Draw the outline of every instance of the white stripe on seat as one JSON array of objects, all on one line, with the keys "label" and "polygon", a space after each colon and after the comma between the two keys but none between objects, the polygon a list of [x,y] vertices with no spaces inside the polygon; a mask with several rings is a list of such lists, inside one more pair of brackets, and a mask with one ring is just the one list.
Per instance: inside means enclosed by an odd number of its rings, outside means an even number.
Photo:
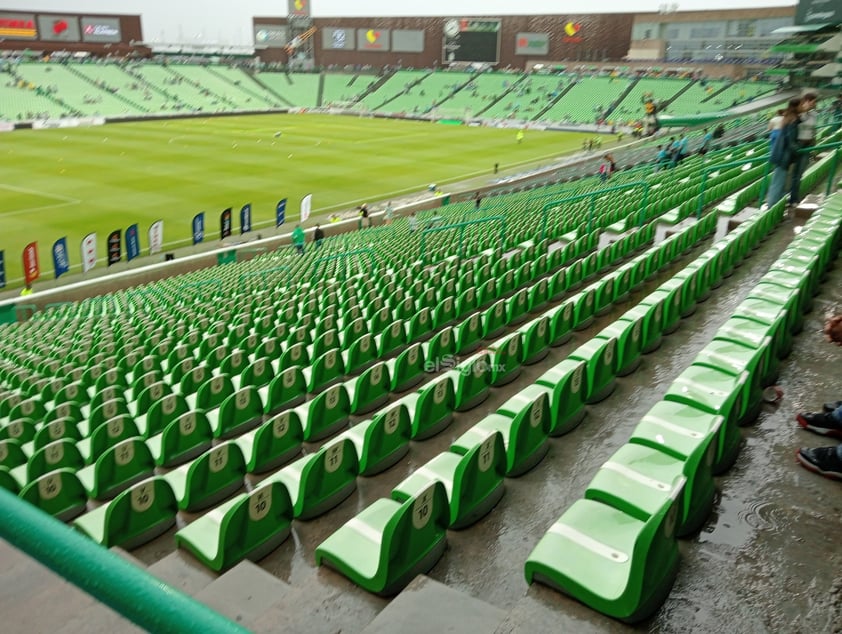
[{"label": "white stripe on seat", "polygon": [[556,534],[566,538],[576,543],[584,548],[615,563],[626,563],[630,560],[628,555],[588,536],[568,525],[558,522],[551,526],[548,532]]},{"label": "white stripe on seat", "polygon": [[354,517],[347,521],[345,526],[350,529],[353,530],[366,539],[379,546],[382,541],[382,533],[373,528],[358,518]]}]

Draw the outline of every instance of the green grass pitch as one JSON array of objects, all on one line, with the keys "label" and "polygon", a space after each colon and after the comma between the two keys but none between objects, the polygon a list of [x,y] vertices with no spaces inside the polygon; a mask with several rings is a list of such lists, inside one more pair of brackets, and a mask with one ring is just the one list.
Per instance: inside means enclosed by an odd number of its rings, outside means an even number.
[{"label": "green grass pitch", "polygon": [[37,240],[42,278],[53,278],[51,247],[55,240],[66,235],[72,273],[81,271],[80,241],[89,231],[98,233],[98,268],[105,265],[107,234],[138,223],[142,254],[148,253],[147,229],[152,222],[163,219],[165,249],[190,245],[192,217],[200,211],[206,211],[206,241],[219,240],[219,214],[225,207],[233,207],[233,232],[239,232],[239,208],[251,202],[253,230],[273,226],[276,201],[288,197],[287,226],[298,219],[300,198],[313,193],[313,217],[352,207],[364,201],[394,197],[426,187],[491,173],[495,162],[506,168],[563,155],[579,148],[586,134],[528,131],[522,144],[517,143],[515,130],[338,116],[289,114],[192,119],[131,123],[90,128],[22,131],[0,135],[0,249],[5,250],[7,286],[19,285],[22,274],[21,251],[28,242]]}]

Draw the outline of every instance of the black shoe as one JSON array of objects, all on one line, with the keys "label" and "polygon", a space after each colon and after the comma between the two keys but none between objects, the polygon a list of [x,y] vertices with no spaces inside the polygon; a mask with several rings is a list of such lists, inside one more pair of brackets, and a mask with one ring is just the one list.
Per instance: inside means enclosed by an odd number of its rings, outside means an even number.
[{"label": "black shoe", "polygon": [[842,425],[833,418],[830,414],[824,413],[799,413],[797,416],[797,421],[801,427],[820,435],[833,437],[842,438]]},{"label": "black shoe", "polygon": [[842,406],[842,401],[838,401],[834,402],[828,403],[823,404],[823,411],[826,413],[830,413]]},{"label": "black shoe", "polygon": [[800,448],[796,455],[798,462],[807,469],[828,478],[842,481],[842,462],[837,453],[837,447],[804,448]]}]

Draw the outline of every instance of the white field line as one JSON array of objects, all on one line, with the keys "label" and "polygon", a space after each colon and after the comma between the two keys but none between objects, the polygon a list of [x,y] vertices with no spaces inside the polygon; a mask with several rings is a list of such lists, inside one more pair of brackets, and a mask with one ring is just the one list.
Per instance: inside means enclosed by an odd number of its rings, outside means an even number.
[{"label": "white field line", "polygon": [[34,190],[26,188],[4,184],[0,184],[0,189],[4,189],[20,193],[29,194],[42,197],[55,199],[61,201],[53,204],[31,207],[4,212],[0,212],[0,216],[5,217],[27,214],[32,212],[53,209],[81,204],[81,200],[76,198]]}]

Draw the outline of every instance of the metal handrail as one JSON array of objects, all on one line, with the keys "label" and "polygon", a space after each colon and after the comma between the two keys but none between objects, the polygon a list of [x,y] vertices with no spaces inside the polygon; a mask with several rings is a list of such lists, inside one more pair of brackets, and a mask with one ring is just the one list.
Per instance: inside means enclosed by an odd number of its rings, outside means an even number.
[{"label": "metal handrail", "polygon": [[247,634],[248,631],[210,608],[160,580],[75,531],[4,489],[0,488],[0,537],[19,549],[145,630],[162,634],[180,634],[193,631],[208,634]]},{"label": "metal handrail", "polygon": [[427,262],[426,237],[428,234],[441,232],[455,229],[459,229],[459,235],[458,258],[461,262],[464,256],[464,234],[466,227],[474,225],[497,221],[501,223],[500,237],[502,250],[505,246],[506,226],[506,220],[505,216],[499,215],[495,215],[436,227],[427,228],[421,232],[420,248],[422,261],[426,266]]},{"label": "metal handrail", "polygon": [[541,240],[545,239],[547,228],[549,211],[563,203],[574,202],[589,199],[590,205],[589,218],[586,232],[590,233],[595,213],[595,199],[601,196],[614,191],[619,191],[643,187],[644,191],[643,197],[641,202],[640,213],[639,226],[642,226],[645,211],[648,206],[649,194],[652,185],[645,181],[633,181],[628,183],[601,189],[590,192],[562,198],[545,204],[542,209],[542,227]]}]

